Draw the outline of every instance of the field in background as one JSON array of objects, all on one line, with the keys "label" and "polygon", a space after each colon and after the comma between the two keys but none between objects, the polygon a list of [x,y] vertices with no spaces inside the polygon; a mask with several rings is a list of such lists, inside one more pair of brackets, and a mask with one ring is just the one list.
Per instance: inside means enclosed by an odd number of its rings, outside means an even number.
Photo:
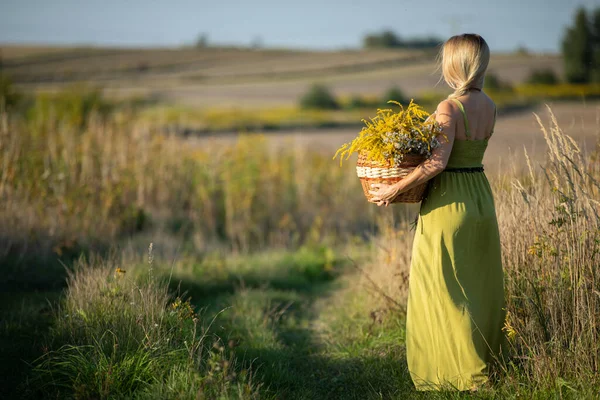
[{"label": "field in background", "polygon": [[[76,82],[100,86],[106,95],[122,99],[134,96],[150,104],[141,116],[150,123],[174,126],[178,132],[188,132],[191,141],[202,146],[205,140],[231,142],[236,131],[264,131],[278,143],[286,143],[290,140],[333,153],[339,144],[350,140],[360,128],[360,119],[374,115],[373,107],[360,110],[318,111],[297,109],[299,97],[315,82],[326,84],[336,96],[347,99],[358,94],[366,98],[381,97],[390,87],[397,86],[408,96],[421,98],[436,93],[434,101],[448,89],[444,83],[439,83],[439,74],[434,63],[435,53],[431,51],[405,50],[300,51],[222,48],[180,49],[58,48],[2,46],[2,69],[11,76],[17,87],[27,92],[54,91],[70,87]],[[508,102],[508,108],[500,111],[496,134],[485,161],[492,168],[500,163],[500,157],[525,146],[536,161],[541,159],[543,141],[532,114],[544,110],[543,99],[529,105],[511,106],[509,99],[517,95],[499,93],[495,96],[500,105]],[[597,131],[598,101],[582,99],[568,102],[548,99],[563,129],[583,145],[593,144]],[[562,58],[556,55],[522,54],[494,54],[489,70],[505,83],[515,85],[523,83],[534,69],[550,69],[562,76]],[[430,112],[436,105],[423,100]]]},{"label": "field in background", "polygon": [[[327,85],[335,96],[345,100],[355,96],[378,98],[393,86],[400,88],[406,97],[417,97],[431,111],[448,90],[436,71],[435,52],[418,50],[299,51],[225,48],[137,49],[109,48],[69,48],[2,46],[2,71],[10,76],[18,88],[26,92],[55,91],[71,87],[74,83],[97,85],[107,96],[121,99],[135,97],[150,104],[143,116],[149,123],[176,126],[178,131],[190,131],[192,136],[206,136],[207,132],[216,131],[211,137],[231,139],[227,134],[250,130],[261,132],[265,128],[275,141],[292,136],[302,142],[313,143],[331,152],[338,143],[349,140],[360,127],[360,119],[374,115],[374,109],[327,111],[297,110],[298,100],[315,81]],[[497,156],[509,149],[520,149],[524,143],[533,154],[541,139],[531,112],[544,109],[538,98],[534,103],[510,103],[516,94],[497,93],[492,95],[501,107],[508,106],[499,113],[498,131],[494,143],[498,151],[491,150],[488,160],[495,164]],[[489,70],[505,84],[516,85],[523,83],[533,70],[551,69],[560,77],[563,71],[562,58],[557,55],[523,54],[493,54]],[[564,129],[578,140],[585,142],[596,133],[597,104],[594,100],[579,107],[580,98],[575,104],[549,99]],[[327,129],[340,124],[340,129]]]},{"label": "field in background", "polygon": [[[262,135],[238,135],[234,132],[182,135],[159,118],[146,118],[166,107],[266,108],[293,104],[315,79],[326,83],[338,94],[378,94],[395,83],[409,94],[428,89],[435,80],[430,54],[399,52],[301,52],[223,49],[196,50],[40,49],[8,47],[2,49],[3,66],[25,93],[68,88],[76,81],[103,86],[107,95],[123,99],[135,94],[157,109],[114,103],[86,90],[28,98],[28,111],[0,110],[0,390],[7,397],[190,399],[437,398],[597,398],[600,393],[600,286],[600,203],[599,103],[584,101],[552,103],[552,114],[541,104],[501,114],[485,162],[494,193],[501,231],[509,316],[504,327],[512,348],[495,385],[476,394],[415,393],[404,360],[404,315],[416,205],[379,208],[365,201],[351,160],[342,166],[330,159],[336,147],[356,134],[356,127],[271,130]],[[504,55],[494,59],[496,71],[506,81],[519,82],[537,65],[560,69],[560,59],[553,56]]]},{"label": "field in background", "polygon": [[[170,49],[156,50],[83,48],[79,49],[34,48],[2,46],[3,68],[23,88],[29,90],[55,90],[69,83],[84,81],[101,84],[109,94],[116,96],[148,95],[172,103],[197,107],[218,107],[231,106],[247,108],[295,105],[299,97],[314,80],[327,84],[336,95],[380,95],[391,86],[397,85],[411,97],[434,88],[439,79],[439,74],[435,72],[434,55],[431,51],[385,50],[325,52],[274,50],[222,49]],[[522,82],[533,69],[549,68],[562,75],[562,60],[556,55],[531,55],[499,54],[494,55],[489,69],[508,83]],[[447,90],[441,82],[438,89]]]}]

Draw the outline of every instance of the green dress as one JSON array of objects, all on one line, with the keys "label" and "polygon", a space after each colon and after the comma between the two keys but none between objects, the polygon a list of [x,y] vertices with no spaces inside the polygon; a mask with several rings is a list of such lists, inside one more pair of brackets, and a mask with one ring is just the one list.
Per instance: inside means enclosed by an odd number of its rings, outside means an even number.
[{"label": "green dress", "polygon": [[407,310],[406,341],[408,369],[417,390],[468,390],[487,382],[490,364],[499,357],[501,348],[505,348],[505,339],[502,331],[505,315],[505,307],[500,241],[493,197],[489,183],[483,170],[473,170],[472,167],[483,168],[482,161],[489,137],[483,140],[471,140],[467,118],[462,103],[456,100],[463,115],[467,140],[455,140],[446,169],[430,181],[427,195],[421,205],[412,251]]}]

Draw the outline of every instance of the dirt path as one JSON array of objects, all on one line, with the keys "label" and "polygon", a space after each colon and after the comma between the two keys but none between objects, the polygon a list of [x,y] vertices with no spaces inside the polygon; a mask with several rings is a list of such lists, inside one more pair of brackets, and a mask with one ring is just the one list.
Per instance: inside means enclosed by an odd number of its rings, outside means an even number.
[{"label": "dirt path", "polygon": [[338,264],[333,270],[315,259],[293,255],[284,260],[263,259],[262,264],[250,267],[245,266],[242,270],[232,268],[229,275],[216,280],[206,277],[181,282],[181,289],[187,291],[196,305],[208,309],[209,315],[223,310],[215,323],[215,332],[227,343],[235,343],[234,356],[243,368],[250,368],[253,372],[252,382],[261,387],[261,398],[288,399],[345,399],[408,398],[416,394],[405,366],[402,337],[403,331],[398,322],[386,327],[379,325],[373,329],[368,312],[359,312],[338,301],[344,290],[343,277],[352,272],[348,265]]}]

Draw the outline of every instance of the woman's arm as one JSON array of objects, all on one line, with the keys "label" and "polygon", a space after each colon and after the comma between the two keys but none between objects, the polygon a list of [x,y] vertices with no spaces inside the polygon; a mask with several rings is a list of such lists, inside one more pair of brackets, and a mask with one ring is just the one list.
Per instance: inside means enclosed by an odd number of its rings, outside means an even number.
[{"label": "woman's arm", "polygon": [[400,181],[393,185],[377,184],[371,186],[376,189],[369,192],[374,195],[370,201],[379,205],[388,205],[396,196],[429,180],[444,170],[447,164],[452,148],[456,132],[455,113],[454,105],[450,101],[446,100],[438,105],[436,112],[436,120],[441,126],[447,139],[440,137],[441,146],[432,151],[432,156],[417,167]]}]

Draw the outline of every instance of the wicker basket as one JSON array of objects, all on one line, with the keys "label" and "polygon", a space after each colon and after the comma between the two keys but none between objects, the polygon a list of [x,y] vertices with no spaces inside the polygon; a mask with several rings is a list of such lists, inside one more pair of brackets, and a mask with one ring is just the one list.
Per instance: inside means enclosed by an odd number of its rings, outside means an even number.
[{"label": "wicker basket", "polygon": [[[359,155],[357,165],[357,174],[360,179],[365,196],[370,200],[372,196],[369,192],[373,183],[378,183],[393,184],[401,180],[425,160],[425,156],[407,154],[399,166],[392,166],[389,164],[383,164],[375,161],[367,160],[366,153],[362,152]],[[392,202],[395,203],[416,203],[421,201],[424,197],[427,186],[427,182],[422,184],[398,195]]]}]

